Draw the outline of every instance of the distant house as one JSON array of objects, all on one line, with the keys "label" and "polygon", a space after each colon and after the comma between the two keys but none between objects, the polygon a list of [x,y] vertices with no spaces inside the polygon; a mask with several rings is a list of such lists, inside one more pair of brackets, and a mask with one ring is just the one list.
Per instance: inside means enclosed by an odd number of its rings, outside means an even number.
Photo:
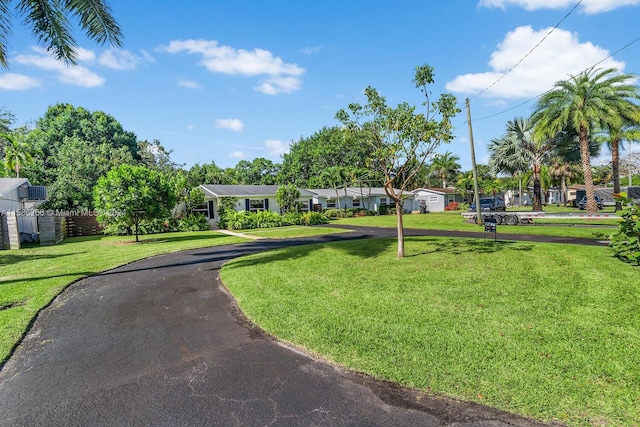
[{"label": "distant house", "polygon": [[[378,211],[381,205],[390,205],[395,208],[395,204],[387,194],[384,188],[380,187],[345,187],[336,189],[310,189],[309,191],[315,194],[314,200],[314,204],[317,208],[322,210],[329,209],[345,209],[352,208],[369,210],[374,212]],[[406,200],[403,206],[403,210],[411,210],[411,195],[405,192]]]},{"label": "distant house", "polygon": [[[276,193],[280,186],[276,185],[201,185],[200,187],[204,193],[206,202],[200,211],[205,214],[211,223],[214,224],[218,222],[218,206],[221,198],[232,197],[237,199],[234,208],[237,211],[247,211],[252,212],[263,211],[271,211],[280,213],[280,207],[276,200]],[[300,189],[300,198],[297,200],[301,207],[301,211],[308,211],[313,205],[313,200],[316,195],[308,190]]]},{"label": "distant house", "polygon": [[[2,229],[3,240],[8,239],[9,233],[7,222],[8,215],[11,215],[15,220],[17,224],[17,232],[27,234],[37,234],[38,230],[37,215],[35,210],[39,204],[43,203],[47,198],[47,194],[46,187],[40,186],[32,186],[28,179],[24,178],[0,178],[0,210]],[[4,244],[6,247],[7,243],[5,240]]]},{"label": "distant house", "polygon": [[413,211],[420,211],[435,212],[444,211],[446,206],[451,202],[456,202],[460,203],[465,201],[464,197],[454,188],[450,187],[448,188],[420,188],[413,191],[410,193],[413,195],[414,201]]}]

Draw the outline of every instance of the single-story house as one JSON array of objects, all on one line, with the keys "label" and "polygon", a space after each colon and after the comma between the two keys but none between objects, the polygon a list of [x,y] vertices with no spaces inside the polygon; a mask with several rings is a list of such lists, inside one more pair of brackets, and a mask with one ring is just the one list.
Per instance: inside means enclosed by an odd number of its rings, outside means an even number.
[{"label": "single-story house", "polygon": [[[212,224],[218,223],[218,207],[220,198],[231,197],[236,198],[236,202],[233,208],[237,211],[245,211],[254,212],[266,210],[280,213],[280,207],[276,200],[276,193],[280,186],[276,185],[199,185],[204,193],[206,202],[200,211],[205,214]],[[307,211],[313,207],[313,201],[316,194],[304,189],[298,189],[300,192],[300,198],[296,200],[300,205],[302,211]]]},{"label": "single-story house", "polygon": [[35,210],[39,204],[43,203],[47,198],[46,186],[32,186],[28,179],[24,178],[0,178],[0,216],[1,214],[0,222],[2,226],[2,233],[4,244],[6,247],[9,234],[7,222],[9,213],[13,213],[17,226],[17,233],[29,235],[38,233],[38,225],[37,220],[38,216]]},{"label": "single-story house", "polygon": [[[310,189],[309,191],[317,195],[313,199],[314,206],[319,209],[323,210],[328,209],[347,209],[352,208],[369,210],[374,212],[378,211],[381,205],[389,205],[395,208],[395,204],[387,194],[383,187],[346,187],[335,189],[331,188],[327,189]],[[410,211],[412,206],[410,193],[405,193],[406,200],[403,206],[403,210]]]},{"label": "single-story house", "polygon": [[444,211],[446,206],[451,202],[456,202],[460,203],[465,201],[464,197],[453,187],[447,188],[420,188],[413,191],[411,193],[414,199],[413,203],[414,203],[412,210],[417,211],[437,212]]}]

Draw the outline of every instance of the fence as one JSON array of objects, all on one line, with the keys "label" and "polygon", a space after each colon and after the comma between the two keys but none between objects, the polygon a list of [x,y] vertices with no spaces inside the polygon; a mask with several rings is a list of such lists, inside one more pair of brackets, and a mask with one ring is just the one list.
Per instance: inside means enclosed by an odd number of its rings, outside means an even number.
[{"label": "fence", "polygon": [[66,219],[66,233],[67,237],[73,237],[93,235],[102,234],[103,229],[98,223],[95,215],[84,215],[82,216],[68,216]]}]

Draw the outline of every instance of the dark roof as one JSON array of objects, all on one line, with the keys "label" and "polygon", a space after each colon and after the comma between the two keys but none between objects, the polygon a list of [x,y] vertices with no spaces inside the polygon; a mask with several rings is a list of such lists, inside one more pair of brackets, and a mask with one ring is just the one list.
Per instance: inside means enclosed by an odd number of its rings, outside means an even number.
[{"label": "dark roof", "polygon": [[[205,191],[205,195],[217,197],[252,197],[256,196],[263,197],[275,196],[277,191],[280,186],[278,185],[201,185],[200,187]],[[303,189],[299,189],[301,197],[311,197],[315,194],[311,192]]]}]

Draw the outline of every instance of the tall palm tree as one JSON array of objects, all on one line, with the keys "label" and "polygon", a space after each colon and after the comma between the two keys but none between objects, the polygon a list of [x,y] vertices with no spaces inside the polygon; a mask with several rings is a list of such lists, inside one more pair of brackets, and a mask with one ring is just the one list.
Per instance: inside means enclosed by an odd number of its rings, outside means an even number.
[{"label": "tall palm tree", "polygon": [[442,154],[436,154],[433,159],[429,167],[429,174],[440,179],[442,182],[442,188],[447,188],[448,181],[454,177],[460,169],[460,166],[458,162],[461,158],[448,151]]},{"label": "tall palm tree", "polygon": [[20,177],[20,170],[25,164],[33,161],[33,157],[29,152],[27,146],[20,139],[8,134],[0,134],[0,138],[4,139],[9,142],[4,146],[4,161],[7,169],[16,171],[16,177]]},{"label": "tall palm tree", "polygon": [[542,165],[555,147],[555,140],[548,138],[537,138],[533,132],[533,124],[529,118],[518,117],[507,122],[506,131],[501,138],[493,139],[488,146],[488,151],[490,155],[490,164],[496,172],[505,172],[514,175],[521,174],[530,169],[533,174],[534,187],[533,204],[533,211],[542,211],[541,172]]},{"label": "tall palm tree", "polygon": [[[80,26],[89,38],[101,44],[107,43],[117,47],[122,46],[122,36],[120,28],[113,16],[107,0],[15,0],[15,16],[21,17],[24,24],[31,28],[33,35],[41,45],[53,54],[55,58],[70,64],[75,64],[77,43],[71,31],[71,24],[68,15],[78,19]],[[0,66],[8,69],[7,50],[8,40],[11,33],[11,22],[14,15],[11,6],[12,0],[0,0]]]},{"label": "tall palm tree", "polygon": [[587,200],[587,212],[597,213],[590,159],[589,144],[595,126],[608,127],[623,119],[634,120],[637,108],[631,100],[638,99],[638,91],[636,87],[628,83],[634,76],[627,74],[614,74],[618,71],[614,68],[603,70],[591,68],[567,80],[557,82],[553,89],[541,96],[536,105],[532,119],[535,126],[535,133],[541,137],[551,137],[564,129],[570,129],[577,132],[585,181]]},{"label": "tall palm tree", "polygon": [[[598,141],[604,142],[608,147],[611,153],[611,171],[614,189],[613,190],[615,194],[620,194],[620,155],[619,153],[621,144],[625,141],[631,142],[639,140],[640,126],[640,107],[638,110],[636,121],[630,120],[617,121],[609,126],[599,136]],[[616,210],[622,209],[621,203],[616,200]]]}]

